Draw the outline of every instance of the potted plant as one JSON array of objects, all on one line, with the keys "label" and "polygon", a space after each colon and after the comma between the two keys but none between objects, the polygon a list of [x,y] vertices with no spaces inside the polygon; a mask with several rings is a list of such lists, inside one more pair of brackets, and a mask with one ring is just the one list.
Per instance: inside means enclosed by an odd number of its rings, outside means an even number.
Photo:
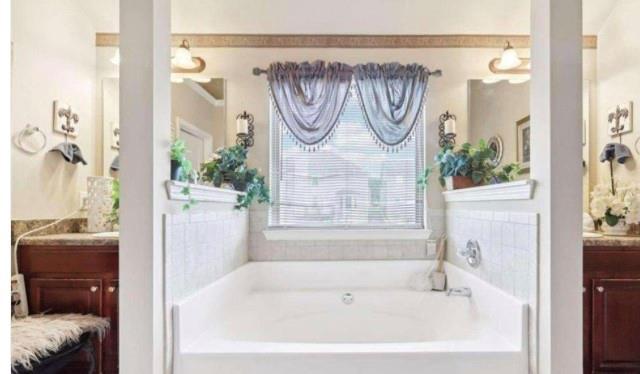
[{"label": "potted plant", "polygon": [[607,235],[625,235],[628,233],[630,224],[640,224],[640,185],[627,182],[615,183],[615,194],[608,184],[600,184],[595,187],[591,194],[592,199],[590,206],[592,216],[599,222],[602,229]]},{"label": "potted plant", "polygon": [[440,173],[439,182],[447,190],[451,190],[472,187],[489,182],[493,176],[494,165],[490,162],[495,152],[488,147],[484,140],[480,140],[477,146],[473,146],[469,143],[464,143],[457,149],[452,146],[446,146],[440,150],[434,159],[435,165],[426,169],[424,174],[419,180],[419,184],[426,185],[429,176],[432,171],[433,167],[437,167]]},{"label": "potted plant", "polygon": [[236,209],[248,208],[255,201],[262,203],[270,203],[270,197],[269,190],[264,180],[264,176],[260,175],[258,170],[254,168],[248,168],[246,164],[247,153],[247,149],[239,145],[235,145],[230,147],[218,149],[210,159],[202,165],[201,172],[203,180],[210,182],[217,187],[223,186],[227,184],[236,190],[244,192],[244,194],[239,196]]},{"label": "potted plant", "polygon": [[187,197],[187,201],[183,206],[183,210],[189,210],[196,202],[191,195],[191,190],[188,183],[193,172],[193,167],[191,161],[186,158],[186,145],[183,139],[176,139],[172,144],[170,149],[171,169],[171,180],[183,182],[187,182],[187,185],[182,188],[181,193]]},{"label": "potted plant", "polygon": [[186,145],[183,139],[176,139],[172,144],[170,149],[171,167],[171,180],[180,181],[187,181],[192,171],[192,165],[190,161],[186,157]]}]

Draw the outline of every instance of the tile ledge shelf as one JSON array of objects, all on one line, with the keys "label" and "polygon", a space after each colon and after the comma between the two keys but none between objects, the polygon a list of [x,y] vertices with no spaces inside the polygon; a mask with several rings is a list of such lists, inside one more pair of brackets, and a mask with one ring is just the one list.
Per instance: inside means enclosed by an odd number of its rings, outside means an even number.
[{"label": "tile ledge shelf", "polygon": [[333,229],[329,228],[323,229],[296,229],[274,228],[269,228],[262,231],[267,240],[288,241],[303,241],[310,240],[315,241],[322,240],[326,241],[345,240],[428,240],[431,235],[431,230],[427,229]]},{"label": "tile ledge shelf", "polygon": [[181,182],[169,180],[165,182],[165,183],[169,200],[187,201],[187,197],[181,192],[184,187],[189,186],[191,190],[191,196],[195,201],[208,202],[232,203],[237,203],[237,197],[245,193],[233,190],[198,184],[188,184],[185,182]]},{"label": "tile ledge shelf", "polygon": [[531,179],[525,179],[511,182],[475,187],[443,192],[443,195],[446,202],[464,202],[487,201],[510,200],[529,200],[533,198],[535,186],[535,181]]}]

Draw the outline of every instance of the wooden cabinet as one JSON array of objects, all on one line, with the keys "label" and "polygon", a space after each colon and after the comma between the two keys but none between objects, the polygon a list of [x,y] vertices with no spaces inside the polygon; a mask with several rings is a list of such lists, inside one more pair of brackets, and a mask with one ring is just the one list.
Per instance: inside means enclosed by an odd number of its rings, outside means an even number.
[{"label": "wooden cabinet", "polygon": [[[118,373],[118,246],[89,246],[21,245],[18,253],[20,271],[24,274],[28,297],[30,313],[87,313],[109,318],[111,327],[102,341],[94,340],[98,373]],[[88,361],[84,355],[80,354],[65,368],[64,373],[85,373]]]},{"label": "wooden cabinet", "polygon": [[584,260],[584,373],[640,373],[640,247],[585,247]]}]

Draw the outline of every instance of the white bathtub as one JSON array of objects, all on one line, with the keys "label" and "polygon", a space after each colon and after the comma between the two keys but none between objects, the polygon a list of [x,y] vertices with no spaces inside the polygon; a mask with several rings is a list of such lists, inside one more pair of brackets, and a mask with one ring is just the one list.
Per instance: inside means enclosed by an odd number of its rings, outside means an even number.
[{"label": "white bathtub", "polygon": [[[525,305],[494,287],[450,264],[446,266],[450,287],[467,286],[474,292],[471,298],[447,296],[440,292],[419,292],[410,290],[407,286],[410,275],[428,268],[429,261],[347,261],[343,262],[254,262],[245,265],[194,295],[174,306],[174,373],[259,374],[386,374],[439,373],[510,374],[527,373],[527,318]],[[345,304],[342,296],[349,291],[353,296],[353,303]]]}]

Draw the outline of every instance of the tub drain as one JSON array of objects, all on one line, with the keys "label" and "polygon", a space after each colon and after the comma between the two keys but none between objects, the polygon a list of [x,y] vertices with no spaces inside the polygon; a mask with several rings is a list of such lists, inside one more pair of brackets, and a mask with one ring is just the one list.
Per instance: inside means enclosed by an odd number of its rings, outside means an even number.
[{"label": "tub drain", "polygon": [[344,293],[342,297],[342,300],[344,304],[349,305],[353,303],[354,299],[354,298],[353,294],[349,293]]}]

